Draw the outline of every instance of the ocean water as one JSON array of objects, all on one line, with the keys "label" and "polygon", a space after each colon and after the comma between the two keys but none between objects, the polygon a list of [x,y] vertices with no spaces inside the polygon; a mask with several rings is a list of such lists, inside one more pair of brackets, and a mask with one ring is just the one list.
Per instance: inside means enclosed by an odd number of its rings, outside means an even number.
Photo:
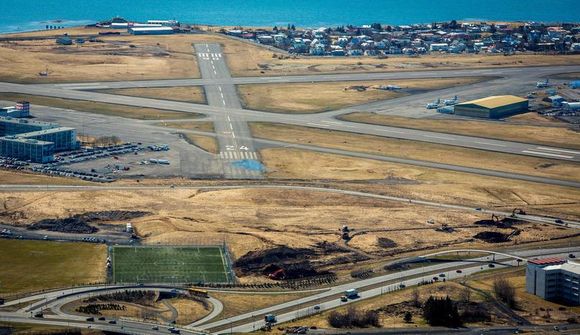
[{"label": "ocean water", "polygon": [[[389,24],[427,23],[435,21],[472,19],[499,20],[530,20],[548,22],[580,22],[580,0],[365,0],[270,0],[266,1],[254,0],[129,0],[0,0],[0,32],[24,31],[42,29],[47,25],[68,26],[91,23],[118,15],[131,20],[143,21],[149,19],[174,19],[189,23],[220,25],[265,26],[295,24],[296,26],[309,27],[331,26],[343,24],[364,24],[378,22]],[[63,20],[56,24],[53,20]]]}]

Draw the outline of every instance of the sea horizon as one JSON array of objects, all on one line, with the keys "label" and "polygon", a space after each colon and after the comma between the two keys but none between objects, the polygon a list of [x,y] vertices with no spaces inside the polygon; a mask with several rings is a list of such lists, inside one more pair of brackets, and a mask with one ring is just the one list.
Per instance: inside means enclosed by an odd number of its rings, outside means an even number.
[{"label": "sea horizon", "polygon": [[[330,1],[322,0],[314,2],[299,0],[289,3],[278,0],[267,1],[251,0],[222,3],[205,0],[165,0],[162,5],[143,0],[130,1],[116,0],[104,0],[89,4],[73,0],[46,0],[41,3],[33,0],[5,0],[0,3],[0,10],[5,16],[0,24],[0,33],[5,33],[44,30],[46,25],[54,25],[67,27],[91,24],[118,16],[134,21],[145,21],[149,19],[174,19],[186,23],[203,25],[257,27],[294,25],[298,27],[311,28],[352,24],[357,25],[375,23],[395,25],[438,22],[454,20],[461,21],[489,21],[520,22],[531,21],[551,23],[572,22],[580,22],[580,2],[569,0],[557,0],[553,5],[546,7],[543,0],[488,0],[483,7],[480,1],[472,0],[441,0],[435,3],[428,0],[418,0],[408,3],[392,0],[372,1],[338,0]],[[63,16],[64,8],[70,9]],[[568,8],[564,12],[561,8]]]}]

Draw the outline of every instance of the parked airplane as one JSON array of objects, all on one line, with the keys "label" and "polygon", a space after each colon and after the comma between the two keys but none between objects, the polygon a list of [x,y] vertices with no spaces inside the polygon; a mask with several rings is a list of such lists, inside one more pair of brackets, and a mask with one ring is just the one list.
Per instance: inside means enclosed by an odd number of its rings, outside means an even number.
[{"label": "parked airplane", "polygon": [[437,109],[439,107],[440,103],[440,99],[435,100],[437,101],[427,104],[426,107],[428,109]]},{"label": "parked airplane", "polygon": [[444,104],[447,106],[451,106],[457,104],[458,102],[458,96],[454,96],[454,98],[452,99],[448,99],[444,100]]},{"label": "parked airplane", "polygon": [[549,81],[549,79],[544,80],[546,81],[539,81],[536,83],[536,87],[539,88],[545,88],[550,86]]}]

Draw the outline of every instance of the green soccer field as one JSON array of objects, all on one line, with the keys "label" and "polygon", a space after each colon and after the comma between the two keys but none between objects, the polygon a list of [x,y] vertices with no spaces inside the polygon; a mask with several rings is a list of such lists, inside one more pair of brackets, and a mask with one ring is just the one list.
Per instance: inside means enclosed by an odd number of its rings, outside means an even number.
[{"label": "green soccer field", "polygon": [[209,282],[228,282],[232,280],[223,249],[219,247],[198,247],[156,246],[149,247],[145,246],[132,247],[128,246],[113,246],[111,250],[113,282],[118,283],[186,283]]}]

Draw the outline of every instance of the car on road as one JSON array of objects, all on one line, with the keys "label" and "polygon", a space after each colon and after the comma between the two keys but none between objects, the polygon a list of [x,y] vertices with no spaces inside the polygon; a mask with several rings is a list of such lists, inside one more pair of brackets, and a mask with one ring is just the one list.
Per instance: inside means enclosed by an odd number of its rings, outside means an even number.
[{"label": "car on road", "polygon": [[158,326],[154,326],[153,325],[152,330],[159,330],[159,327]]},{"label": "car on road", "polygon": [[340,297],[340,301],[343,302],[347,302],[348,300],[348,298],[347,297],[343,295],[343,296]]},{"label": "car on road", "polygon": [[433,276],[433,281],[438,281],[439,279],[436,275],[434,278]]},{"label": "car on road", "polygon": [[491,268],[495,268],[495,265],[491,263],[487,265],[489,266],[487,267]]},{"label": "car on road", "polygon": [[557,219],[556,218],[555,223],[559,224],[563,224],[564,223],[563,220],[559,219]]},{"label": "car on road", "polygon": [[482,211],[482,208],[475,208],[476,211]]},{"label": "car on road", "polygon": [[98,320],[100,321],[104,321],[107,319],[104,317],[99,317]]},{"label": "car on road", "polygon": [[85,320],[88,322],[94,322],[95,321],[94,317],[90,317]]},{"label": "car on road", "polygon": [[401,288],[401,289],[406,287],[406,285],[402,283],[400,285],[399,283],[399,288]]},{"label": "car on road", "polygon": [[442,273],[438,275],[440,276],[438,277],[442,277],[442,278],[446,276],[444,273]]},{"label": "car on road", "polygon": [[463,270],[460,269],[456,270],[456,273],[462,273],[462,271]]},{"label": "car on road", "polygon": [[317,305],[312,308],[315,310],[320,310],[321,309],[319,305]]},{"label": "car on road", "polygon": [[570,258],[575,258],[577,257],[573,254],[571,253],[567,256]]},{"label": "car on road", "polygon": [[111,320],[110,319],[109,324],[116,324],[117,323],[116,320]]}]

